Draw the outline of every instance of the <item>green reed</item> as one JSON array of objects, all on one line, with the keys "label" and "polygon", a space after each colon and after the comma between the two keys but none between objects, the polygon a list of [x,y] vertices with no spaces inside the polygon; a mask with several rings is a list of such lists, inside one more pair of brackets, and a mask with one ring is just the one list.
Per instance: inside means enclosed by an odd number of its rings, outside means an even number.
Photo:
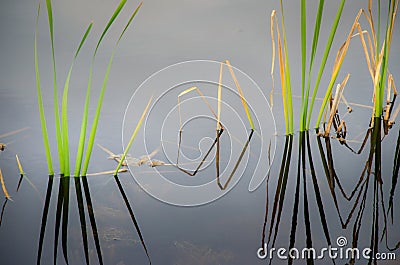
[{"label": "green reed", "polygon": [[[102,32],[94,51],[90,67],[88,84],[82,118],[81,128],[75,165],[74,176],[86,175],[96,134],[105,92],[110,73],[113,60],[117,47],[129,26],[142,5],[142,1],[138,6],[130,17],[118,39],[112,52],[103,81],[90,134],[86,143],[86,133],[88,124],[89,106],[94,63],[98,49],[109,29],[119,15],[126,4],[127,0],[121,0]],[[53,75],[53,89],[54,113],[56,132],[56,137],[58,156],[60,167],[60,174],[64,176],[70,176],[70,156],[68,126],[68,96],[71,77],[74,64],[82,47],[92,28],[93,23],[90,23],[80,41],[67,75],[63,90],[61,108],[61,119],[58,97],[57,80],[56,61],[54,39],[54,33],[53,10],[51,0],[46,0],[46,5],[50,35]],[[39,2],[36,23],[34,50],[36,82],[39,111],[40,116],[43,140],[45,149],[49,175],[54,175],[54,171],[53,167],[43,102],[43,98],[40,79],[38,51],[37,37],[38,33],[38,21],[40,14],[40,4]],[[85,142],[87,145],[86,154],[81,173],[81,169],[85,146]]]}]

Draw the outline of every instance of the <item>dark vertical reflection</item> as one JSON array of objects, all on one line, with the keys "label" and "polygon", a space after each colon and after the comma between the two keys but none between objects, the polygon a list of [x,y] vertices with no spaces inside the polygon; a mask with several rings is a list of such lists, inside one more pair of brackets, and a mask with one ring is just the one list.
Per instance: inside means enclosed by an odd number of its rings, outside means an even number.
[{"label": "dark vertical reflection", "polygon": [[57,261],[58,246],[59,232],[61,223],[62,205],[63,207],[64,194],[63,181],[61,181],[61,180],[63,177],[62,175],[59,183],[58,195],[56,211],[55,228],[54,246],[53,253],[53,257],[54,265],[56,265]]},{"label": "dark vertical reflection", "polygon": [[[335,170],[333,161],[334,161],[330,139],[329,137],[324,138],[325,142],[326,151],[324,150],[322,142],[320,136],[317,136],[317,142],[322,164],[330,191],[335,207],[337,213],[341,223],[343,229],[346,229],[356,209],[363,192],[369,175],[371,171],[369,160],[373,158],[369,158],[365,164],[364,168],[356,185],[354,189],[352,190],[350,195],[346,194],[338,176],[337,175]],[[345,219],[343,218],[340,210],[335,188],[337,185],[342,195],[347,201],[351,201],[358,190],[357,195],[349,214]],[[370,135],[370,130],[368,130],[366,136]]]},{"label": "dark vertical reflection", "polygon": [[38,252],[37,259],[37,265],[39,265],[40,264],[44,238],[47,222],[48,213],[51,196],[53,184],[54,176],[50,175],[48,179],[48,182],[46,194],[43,211],[41,223],[41,227],[40,231],[39,242]]},{"label": "dark vertical reflection", "polygon": [[394,156],[393,166],[392,173],[392,180],[390,192],[390,196],[389,200],[388,209],[387,213],[389,214],[390,211],[391,222],[393,225],[393,200],[398,178],[400,166],[400,129],[399,132],[397,140],[396,148]]},{"label": "dark vertical reflection", "polygon": [[82,178],[76,177],[74,179],[76,195],[77,197],[78,208],[80,223],[82,236],[83,244],[84,249],[85,261],[87,265],[89,264],[88,243],[85,214],[84,209],[84,205],[80,180]]},{"label": "dark vertical reflection", "polygon": [[69,209],[69,201],[70,191],[69,193],[70,185],[70,176],[66,176],[61,178],[60,182],[62,183],[63,191],[63,203],[62,230],[62,245],[63,255],[67,265],[68,263],[69,265],[68,258],[68,250],[67,246],[68,246],[67,242],[68,236],[68,229]]},{"label": "dark vertical reflection", "polygon": [[[204,163],[214,147],[217,143],[217,151],[219,151],[219,139],[221,136],[224,130],[221,127],[221,130],[218,130],[217,133],[216,137],[214,141],[196,168],[193,172],[188,171],[183,168],[180,167],[180,163],[179,161],[181,149],[182,133],[182,131],[179,131],[179,135],[178,150],[176,166],[179,170],[191,176],[195,176],[200,169],[201,167]],[[217,157],[217,162],[219,166],[219,158]],[[217,171],[219,171],[219,167],[217,165]]]},{"label": "dark vertical reflection", "polygon": [[180,152],[182,137],[182,131],[179,131],[178,151],[177,158],[176,167],[181,171],[190,176],[195,176],[198,172],[215,146],[216,146],[216,178],[218,187],[222,190],[225,190],[228,186],[236,171],[239,166],[248,147],[254,133],[254,129],[251,129],[247,140],[243,147],[238,159],[235,164],[235,165],[226,182],[223,185],[220,180],[220,138],[224,130],[223,128],[216,131],[216,137],[214,141],[194,171],[192,172],[180,167],[179,160],[180,156]]},{"label": "dark vertical reflection", "polygon": [[20,174],[20,176],[17,187],[16,192],[18,192],[22,182],[24,175],[22,174]]},{"label": "dark vertical reflection", "polygon": [[68,227],[69,205],[69,187],[70,177],[61,175],[59,185],[57,204],[56,213],[55,234],[54,243],[54,264],[58,263],[57,262],[58,242],[60,230],[60,225],[62,230],[61,233],[61,241],[64,259],[67,265],[68,263],[69,265],[67,248],[68,234]]},{"label": "dark vertical reflection", "polygon": [[99,238],[98,235],[98,231],[95,218],[89,187],[86,176],[82,176],[81,178],[84,190],[87,207],[89,218],[91,225],[96,248],[96,251],[98,258],[100,264],[103,265],[103,260],[102,255]]},{"label": "dark vertical reflection", "polygon": [[1,213],[0,216],[0,228],[3,220],[3,217],[5,210],[6,205],[8,201],[8,199],[6,198],[2,207]]},{"label": "dark vertical reflection", "polygon": [[[300,186],[301,158],[301,152],[302,144],[303,144],[301,140],[302,138],[302,132],[300,135],[299,150],[298,161],[297,174],[296,181],[295,196],[294,201],[292,218],[291,225],[290,239],[289,244],[289,248],[287,249],[291,249],[294,247],[295,243],[296,236],[297,222],[298,215],[299,197]],[[288,264],[292,264],[293,263],[293,259],[289,255]]]},{"label": "dark vertical reflection", "polygon": [[116,182],[120,192],[122,196],[126,206],[136,230],[141,241],[141,243],[148,259],[149,263],[150,264],[151,264],[151,260],[143,237],[138,223],[136,219],[135,215],[127,197],[125,192],[117,175],[114,175],[114,178]]},{"label": "dark vertical reflection", "polygon": [[[363,216],[366,204],[366,200],[368,191],[369,181],[369,176],[367,176],[366,180],[365,184],[366,183],[358,213],[357,214],[353,227],[353,233],[352,246],[353,248],[357,248],[358,244],[359,235],[361,227],[362,221],[362,216]],[[355,259],[351,258],[349,264],[351,265],[355,263]],[[361,189],[360,194],[362,191]]]},{"label": "dark vertical reflection", "polygon": [[[55,230],[53,250],[53,263],[57,264],[58,243],[61,229],[61,242],[64,260],[69,265],[68,254],[68,230],[70,185],[70,177],[61,176],[58,189],[55,219]],[[86,205],[91,225],[99,263],[102,265],[103,263],[96,223],[89,189],[86,177],[75,177],[74,180],[78,206],[84,252],[86,264],[89,264],[88,237],[86,227],[86,223],[84,206]],[[49,176],[42,217],[41,227],[40,231],[38,252],[37,259],[37,265],[41,264],[41,259],[43,248],[44,238],[47,226],[48,212],[49,211],[54,178],[53,176]],[[82,193],[81,181],[82,181],[85,194],[86,203],[85,205]]]},{"label": "dark vertical reflection", "polygon": [[[248,139],[243,147],[243,148],[239,156],[238,160],[237,160],[233,169],[224,185],[221,184],[219,176],[219,169],[218,167],[217,174],[217,181],[218,185],[221,190],[225,190],[229,184],[235,173],[242,160],[245,153],[252,138],[254,131],[255,130],[251,129]],[[219,164],[219,154],[218,152],[217,161],[218,161],[217,164]]]},{"label": "dark vertical reflection", "polygon": [[[318,209],[321,223],[323,228],[324,233],[327,243],[328,246],[331,246],[331,240],[328,228],[327,221],[326,221],[324,208],[316,175],[312,156],[311,149],[309,134],[309,130],[306,133],[307,146],[307,150],[309,161],[310,171],[312,179],[314,192],[315,192]],[[334,264],[336,264],[335,263],[334,259],[332,259]]]},{"label": "dark vertical reflection", "polygon": [[[304,219],[306,230],[306,244],[307,248],[311,249],[313,244],[312,245],[311,227],[309,213],[308,196],[307,191],[306,170],[306,163],[305,154],[306,156],[305,149],[306,145],[305,136],[305,132],[301,132],[300,134],[302,162],[303,184],[303,195],[304,215]],[[313,257],[307,256],[307,264],[310,265],[314,264]]]},{"label": "dark vertical reflection", "polygon": [[[375,174],[374,183],[374,194],[373,199],[374,197],[373,208],[373,221],[371,235],[371,244],[370,248],[372,249],[372,254],[369,261],[369,265],[373,261],[374,264],[377,264],[377,260],[372,258],[378,253],[379,234],[379,187],[383,184],[381,176],[381,118],[375,118],[374,123],[372,143],[375,147],[374,149],[375,157],[374,162],[375,160],[374,176]],[[382,200],[385,198],[381,198]]]},{"label": "dark vertical reflection", "polygon": [[[314,164],[311,148],[310,136],[308,131],[304,131],[299,133],[299,145],[297,161],[297,169],[295,181],[294,199],[292,211],[291,224],[288,249],[294,248],[296,244],[296,235],[299,218],[300,194],[302,189],[303,216],[304,218],[306,246],[309,250],[313,248],[312,231],[310,216],[310,209],[311,205],[309,201],[308,185],[312,185],[312,190],[315,194],[316,204],[318,210],[320,222],[323,229],[324,235],[328,246],[332,245],[327,221],[325,216],[325,212]],[[285,141],[285,145],[281,163],[277,186],[276,188],[272,211],[270,222],[269,232],[267,244],[265,244],[265,232],[267,224],[268,207],[266,204],[266,213],[263,226],[262,247],[270,246],[263,249],[274,249],[276,239],[279,231],[279,227],[287,185],[291,159],[293,136],[287,135]],[[315,263],[312,254],[306,257],[306,263],[310,265]],[[293,259],[290,255],[288,258],[288,264],[293,264]],[[327,172],[329,172],[327,160],[325,168]],[[330,187],[334,187],[332,179]],[[306,174],[308,169],[311,174]],[[329,177],[327,173],[327,179],[329,183]],[[336,262],[332,259],[333,265]],[[268,204],[268,194],[267,196],[267,204]],[[269,263],[273,262],[271,258]]]},{"label": "dark vertical reflection", "polygon": [[[269,231],[267,245],[271,244],[270,243],[271,237],[274,230],[274,234],[271,248],[273,248],[275,243],[278,232],[285,194],[291,158],[293,135],[287,135],[285,138],[285,145],[279,174],[278,181],[275,193]],[[270,264],[272,260],[271,258]]]},{"label": "dark vertical reflection", "polygon": [[271,139],[270,141],[268,151],[268,167],[269,169],[266,182],[266,197],[265,210],[264,221],[262,229],[262,232],[261,245],[263,249],[265,245],[266,229],[268,220],[269,208],[269,184],[271,168],[271,158],[270,154],[271,148]]},{"label": "dark vertical reflection", "polygon": [[[392,173],[392,182],[391,191],[389,197],[389,207],[387,212],[385,206],[385,200],[383,192],[382,167],[382,121],[380,117],[375,117],[373,121],[373,126],[367,132],[358,154],[362,151],[369,138],[370,142],[368,157],[361,174],[356,185],[349,195],[346,194],[335,171],[334,166],[331,143],[329,137],[325,137],[325,152],[323,149],[320,137],[316,137],[326,177],[332,198],[343,229],[347,229],[347,225],[351,222],[354,213],[356,213],[355,219],[353,224],[352,241],[352,248],[357,248],[364,215],[369,193],[372,201],[370,207],[372,215],[369,220],[372,220],[369,244],[371,250],[370,257],[367,264],[377,264],[377,260],[374,258],[378,252],[379,248],[379,242],[386,238],[386,246],[389,250],[393,251],[400,247],[400,241],[394,248],[388,247],[387,217],[390,211],[393,218],[393,198],[397,181],[399,168],[400,136],[399,133],[395,152]],[[342,195],[346,200],[351,201],[356,194],[356,198],[352,204],[350,212],[346,219],[342,217],[335,190],[336,185],[338,187]],[[349,260],[349,264],[355,264],[356,259],[354,257]]]}]

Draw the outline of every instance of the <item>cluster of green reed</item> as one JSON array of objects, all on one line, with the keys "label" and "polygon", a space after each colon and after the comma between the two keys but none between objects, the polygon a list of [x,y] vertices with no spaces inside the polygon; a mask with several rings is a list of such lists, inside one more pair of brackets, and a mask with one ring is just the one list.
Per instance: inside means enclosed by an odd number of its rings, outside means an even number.
[{"label": "cluster of green reed", "polygon": [[[295,182],[295,199],[293,208],[292,223],[291,227],[289,249],[294,247],[295,242],[298,217],[300,185],[302,175],[303,189],[304,219],[306,227],[307,247],[312,247],[311,227],[309,217],[309,206],[307,194],[306,175],[306,158],[308,155],[308,162],[310,166],[314,191],[316,195],[318,209],[327,243],[331,246],[331,241],[325,216],[322,200],[320,193],[311,153],[309,133],[308,132],[315,99],[331,48],[342,13],[345,4],[345,0],[341,1],[335,17],[320,65],[317,77],[312,91],[311,92],[311,79],[314,68],[315,55],[317,50],[325,1],[321,0],[318,7],[313,34],[312,47],[307,71],[306,58],[307,35],[306,12],[306,0],[301,0],[301,56],[302,60],[301,74],[302,78],[301,87],[301,100],[299,150],[298,160],[297,175]],[[275,41],[275,30],[277,38],[279,70],[282,92],[282,96],[286,129],[286,137],[284,150],[274,200],[268,236],[268,243],[274,247],[279,228],[289,175],[292,153],[294,127],[293,129],[293,120],[292,87],[288,52],[283,1],[280,1],[281,20],[280,27],[275,10],[271,13],[271,33],[273,50],[272,67],[271,74],[273,79],[274,71],[276,46]],[[264,245],[268,212],[267,211],[263,231],[262,245]],[[337,67],[336,73],[332,75],[330,86],[334,84],[340,67]],[[311,101],[309,104],[309,94],[312,92]],[[289,265],[293,260],[289,258]]]},{"label": "cluster of green reed", "polygon": [[[78,149],[76,155],[75,169],[73,173],[76,177],[81,176],[85,176],[87,173],[102,107],[103,100],[113,61],[117,47],[123,36],[140,8],[142,3],[135,9],[122,31],[117,40],[109,60],[106,71],[104,75],[103,82],[97,104],[96,110],[88,139],[86,139],[86,135],[88,124],[89,105],[91,92],[93,71],[96,55],[101,44],[106,34],[111,26],[118,16],[128,0],[121,0],[102,32],[98,40],[94,50],[90,66],[88,82],[83,114],[82,119]],[[83,45],[92,28],[93,23],[89,24],[79,44],[68,72],[62,94],[61,117],[60,116],[60,110],[57,83],[57,78],[56,63],[54,41],[54,31],[53,14],[51,0],[46,0],[46,4],[51,45],[53,74],[53,93],[55,126],[58,154],[60,169],[60,174],[64,176],[70,176],[71,171],[70,166],[70,157],[68,127],[68,99],[69,85],[74,64]],[[42,132],[45,149],[49,175],[54,175],[54,172],[47,127],[43,103],[39,69],[39,64],[37,42],[38,21],[40,13],[40,2],[39,4],[36,25],[35,44],[34,48],[35,60],[36,84]],[[86,153],[84,153],[85,149],[86,144]]]},{"label": "cluster of green reed", "polygon": [[[371,239],[371,245],[375,254],[378,249],[378,223],[379,201],[383,202],[381,208],[385,212],[383,201],[381,171],[381,133],[382,119],[385,120],[385,134],[394,122],[395,115],[390,119],[394,102],[390,100],[391,90],[396,94],[393,78],[388,69],[393,29],[399,1],[388,1],[387,8],[386,30],[383,39],[381,35],[381,1],[377,0],[378,14],[378,25],[374,24],[372,12],[372,0],[368,0],[368,13],[361,9],[357,15],[346,39],[337,52],[332,71],[319,112],[315,125],[318,145],[324,170],[331,194],[343,228],[346,228],[358,205],[359,208],[353,230],[353,247],[357,246],[362,217],[364,212],[370,176],[374,174],[374,200],[373,229]],[[334,99],[332,92],[350,44],[350,40],[358,36],[362,43],[368,68],[373,82],[373,100],[374,104],[372,116],[366,136],[359,153],[360,153],[370,135],[370,153],[358,183],[350,195],[345,194],[334,168],[332,149],[330,141],[330,128],[334,126],[337,135],[341,137],[341,144],[347,144],[344,138],[346,134],[344,121],[340,121],[337,109],[340,101],[343,97],[343,90],[349,78],[349,73],[341,83],[337,85]],[[306,0],[301,0],[300,16],[301,44],[301,104],[300,115],[297,175],[295,181],[295,192],[290,236],[289,249],[293,248],[295,244],[300,198],[301,182],[303,187],[303,203],[306,238],[306,244],[308,248],[312,247],[312,241],[307,188],[307,179],[310,174],[320,219],[327,243],[331,246],[331,240],[312,156],[309,130],[316,97],[345,4],[345,0],[340,1],[323,54],[312,90],[313,73],[318,45],[325,1],[320,0],[316,14],[312,41],[311,52],[307,61],[307,6]],[[283,1],[280,0],[281,22],[279,24],[275,9],[271,15],[271,33],[273,54],[271,75],[274,84],[274,76],[276,45],[278,55],[280,82],[282,91],[283,109],[286,128],[286,140],[272,210],[267,244],[273,247],[278,233],[288,180],[292,155],[293,136],[294,132],[293,121],[292,87],[285,24]],[[339,208],[334,186],[339,186],[341,192],[346,200],[351,200],[358,190],[355,202],[347,219],[343,221]],[[393,195],[397,179],[399,165],[398,156],[398,150],[396,149],[392,181],[391,202],[389,208],[393,209]],[[365,17],[370,27],[368,31],[362,29],[359,21],[362,14]],[[324,122],[324,132],[320,132],[321,121],[324,113],[329,113],[328,122]],[[268,213],[268,205],[263,229],[262,246],[264,246]],[[387,102],[384,108],[384,94],[387,87]],[[325,138],[326,153],[323,148],[321,137]],[[307,258],[307,264],[312,264],[312,260]],[[293,260],[289,258],[288,264],[292,264]],[[385,232],[387,233],[385,216]]]},{"label": "cluster of green reed", "polygon": [[[86,264],[89,264],[89,252],[87,227],[85,213],[85,204],[89,218],[96,250],[97,257],[100,264],[103,264],[103,260],[95,217],[88,182],[86,177],[100,116],[104,96],[114,57],[119,43],[142,5],[141,2],[130,16],[116,42],[109,60],[103,81],[89,137],[86,139],[93,71],[97,52],[106,34],[125,6],[127,0],[121,0],[102,32],[94,49],[89,71],[88,83],[82,119],[80,135],[75,165],[75,169],[73,173],[80,221],[85,259]],[[68,265],[68,252],[67,248],[70,190],[70,158],[68,124],[68,98],[69,88],[73,67],[80,51],[92,29],[93,23],[90,23],[81,39],[68,72],[62,94],[61,108],[59,105],[56,64],[54,41],[54,29],[52,5],[51,0],[46,0],[46,5],[50,35],[52,57],[53,79],[53,92],[55,127],[61,179],[59,183],[55,221],[54,244],[54,264],[57,260],[58,242],[61,229],[63,257]],[[52,192],[54,179],[54,172],[43,102],[39,69],[38,48],[38,22],[40,14],[40,4],[39,2],[36,24],[34,47],[34,54],[37,92],[41,126],[47,161],[49,176],[41,223],[37,261],[40,265]],[[128,151],[142,123],[151,103],[150,99],[135,130],[115,171],[114,178],[121,193],[150,264],[152,264],[137,221],[117,175]],[[82,185],[85,198],[83,198]]]}]

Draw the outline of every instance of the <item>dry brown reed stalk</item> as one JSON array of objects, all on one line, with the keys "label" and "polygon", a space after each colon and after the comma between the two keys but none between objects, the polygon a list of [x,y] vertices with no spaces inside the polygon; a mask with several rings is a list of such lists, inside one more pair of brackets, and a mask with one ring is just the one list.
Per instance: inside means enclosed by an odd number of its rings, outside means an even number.
[{"label": "dry brown reed stalk", "polygon": [[[218,87],[218,104],[217,115],[214,111],[207,99],[199,88],[194,86],[184,90],[178,96],[178,107],[180,127],[179,130],[179,135],[178,150],[176,164],[166,164],[165,162],[157,160],[150,160],[149,163],[150,167],[171,165],[175,166],[182,172],[190,176],[195,176],[199,171],[214,147],[216,147],[216,178],[218,186],[222,190],[226,189],[236,171],[247,149],[255,129],[247,102],[242,89],[237,79],[229,60],[220,63],[220,69]],[[219,167],[220,163],[220,138],[224,130],[224,128],[220,120],[221,115],[222,85],[222,73],[224,64],[228,67],[229,71],[237,89],[251,129],[249,136],[232,171],[224,185],[221,184]],[[181,97],[193,91],[196,91],[200,96],[211,112],[217,121],[216,130],[216,138],[208,150],[203,158],[197,166],[194,171],[191,172],[181,167],[181,163],[179,161],[181,150],[183,127],[181,109]]]},{"label": "dry brown reed stalk", "polygon": [[[397,95],[397,91],[393,78],[392,74],[389,74],[388,80],[387,95],[386,105],[384,118],[383,121],[384,131],[385,135],[387,135],[389,131],[390,128],[392,128],[394,121],[396,117],[394,115],[391,119],[391,114],[394,106]],[[393,90],[393,97],[391,97],[392,92]],[[398,109],[400,107],[400,103],[399,105]]]},{"label": "dry brown reed stalk", "polygon": [[[368,13],[364,10],[359,11],[355,19],[348,38],[339,50],[335,61],[335,65],[340,65],[349,47],[351,38],[358,37],[361,43],[368,70],[373,84],[373,87],[376,88],[382,78],[381,73],[385,58],[385,44],[378,50],[379,42],[372,14],[372,1],[369,0],[368,5]],[[387,135],[390,129],[393,125],[398,113],[400,112],[400,106],[397,107],[393,113],[397,92],[392,74],[389,73],[387,79],[386,107],[384,108],[383,123],[384,134]],[[369,128],[373,128],[374,124],[374,118],[377,114],[377,96],[374,88],[372,97],[372,103],[373,103]],[[366,19],[369,26],[368,30],[363,29],[360,23],[360,18],[361,14]],[[323,136],[328,137],[330,130],[330,125],[334,124],[331,121],[325,129]],[[341,98],[348,108],[348,114],[352,111],[350,105],[344,97]],[[389,41],[391,39],[393,28],[389,29]],[[395,11],[390,19],[394,21],[396,16],[396,12]],[[341,143],[345,143],[341,137],[336,137]],[[369,130],[366,131],[366,138],[370,135]],[[398,1],[396,1],[395,10],[398,8]],[[331,116],[329,120],[333,120]],[[363,144],[360,149],[362,151]],[[362,105],[362,107],[368,107],[366,106]]]},{"label": "dry brown reed stalk", "polygon": [[11,200],[12,202],[12,200],[6,188],[2,173],[1,168],[0,170],[0,180],[3,192],[7,200]]},{"label": "dry brown reed stalk", "polygon": [[329,114],[329,119],[326,130],[325,131],[324,136],[328,136],[329,135],[331,126],[332,126],[333,120],[337,113],[340,100],[342,97],[344,89],[350,76],[350,74],[347,74],[345,78],[340,85],[338,83],[331,107],[330,116]]},{"label": "dry brown reed stalk", "polygon": [[17,163],[20,173],[20,177],[17,187],[16,191],[18,192],[19,189],[22,182],[22,178],[23,179],[25,173],[24,173],[21,163],[17,154],[16,155],[16,159]]},{"label": "dry brown reed stalk", "polygon": [[[351,40],[356,36],[359,34],[354,34],[355,30],[356,30],[359,23],[360,16],[362,15],[362,10],[360,10],[357,15],[354,21],[350,31],[346,39],[346,40],[341,46],[338,51],[334,62],[332,74],[330,82],[323,101],[317,121],[316,126],[316,128],[318,128],[327,103],[332,93],[332,89],[342,65],[345,57],[349,48]],[[325,137],[328,134],[324,133]]]},{"label": "dry brown reed stalk", "polygon": [[270,95],[271,109],[273,105],[273,96],[275,89],[275,82],[274,78],[275,62],[276,51],[275,40],[275,36],[274,32],[276,27],[278,49],[279,69],[280,78],[282,95],[284,116],[286,127],[286,134],[290,134],[290,129],[289,127],[291,119],[289,115],[289,100],[291,100],[292,95],[288,92],[287,87],[287,83],[285,79],[286,75],[285,55],[284,48],[282,43],[281,32],[276,14],[276,10],[273,10],[271,14],[270,23],[270,32],[272,44],[272,58],[271,67],[272,85],[272,89]]},{"label": "dry brown reed stalk", "polygon": [[16,159],[20,173],[22,176],[24,173],[21,163],[17,154],[16,155]]}]

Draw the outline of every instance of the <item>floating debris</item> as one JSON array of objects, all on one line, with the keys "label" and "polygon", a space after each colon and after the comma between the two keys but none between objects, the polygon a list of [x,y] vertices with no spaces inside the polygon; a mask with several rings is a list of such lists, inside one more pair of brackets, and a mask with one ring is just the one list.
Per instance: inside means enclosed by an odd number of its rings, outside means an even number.
[{"label": "floating debris", "polygon": [[[87,176],[93,176],[108,175],[114,174],[116,172],[113,170],[109,170],[111,171],[106,171],[94,173],[88,173]],[[119,173],[123,173],[128,171],[128,169],[126,168],[122,168],[117,172]]]},{"label": "floating debris", "polygon": [[[127,155],[121,165],[126,167],[127,166],[140,166],[147,163],[150,167],[151,162],[151,158],[155,156],[160,150],[160,147],[156,149],[151,153],[147,155],[144,155],[138,158],[130,157],[132,156]],[[97,144],[99,147],[109,155],[108,159],[110,159],[115,160],[119,164],[123,155],[124,154],[116,154],[111,151],[105,147],[99,144]],[[127,171],[122,171],[125,172]]]}]

